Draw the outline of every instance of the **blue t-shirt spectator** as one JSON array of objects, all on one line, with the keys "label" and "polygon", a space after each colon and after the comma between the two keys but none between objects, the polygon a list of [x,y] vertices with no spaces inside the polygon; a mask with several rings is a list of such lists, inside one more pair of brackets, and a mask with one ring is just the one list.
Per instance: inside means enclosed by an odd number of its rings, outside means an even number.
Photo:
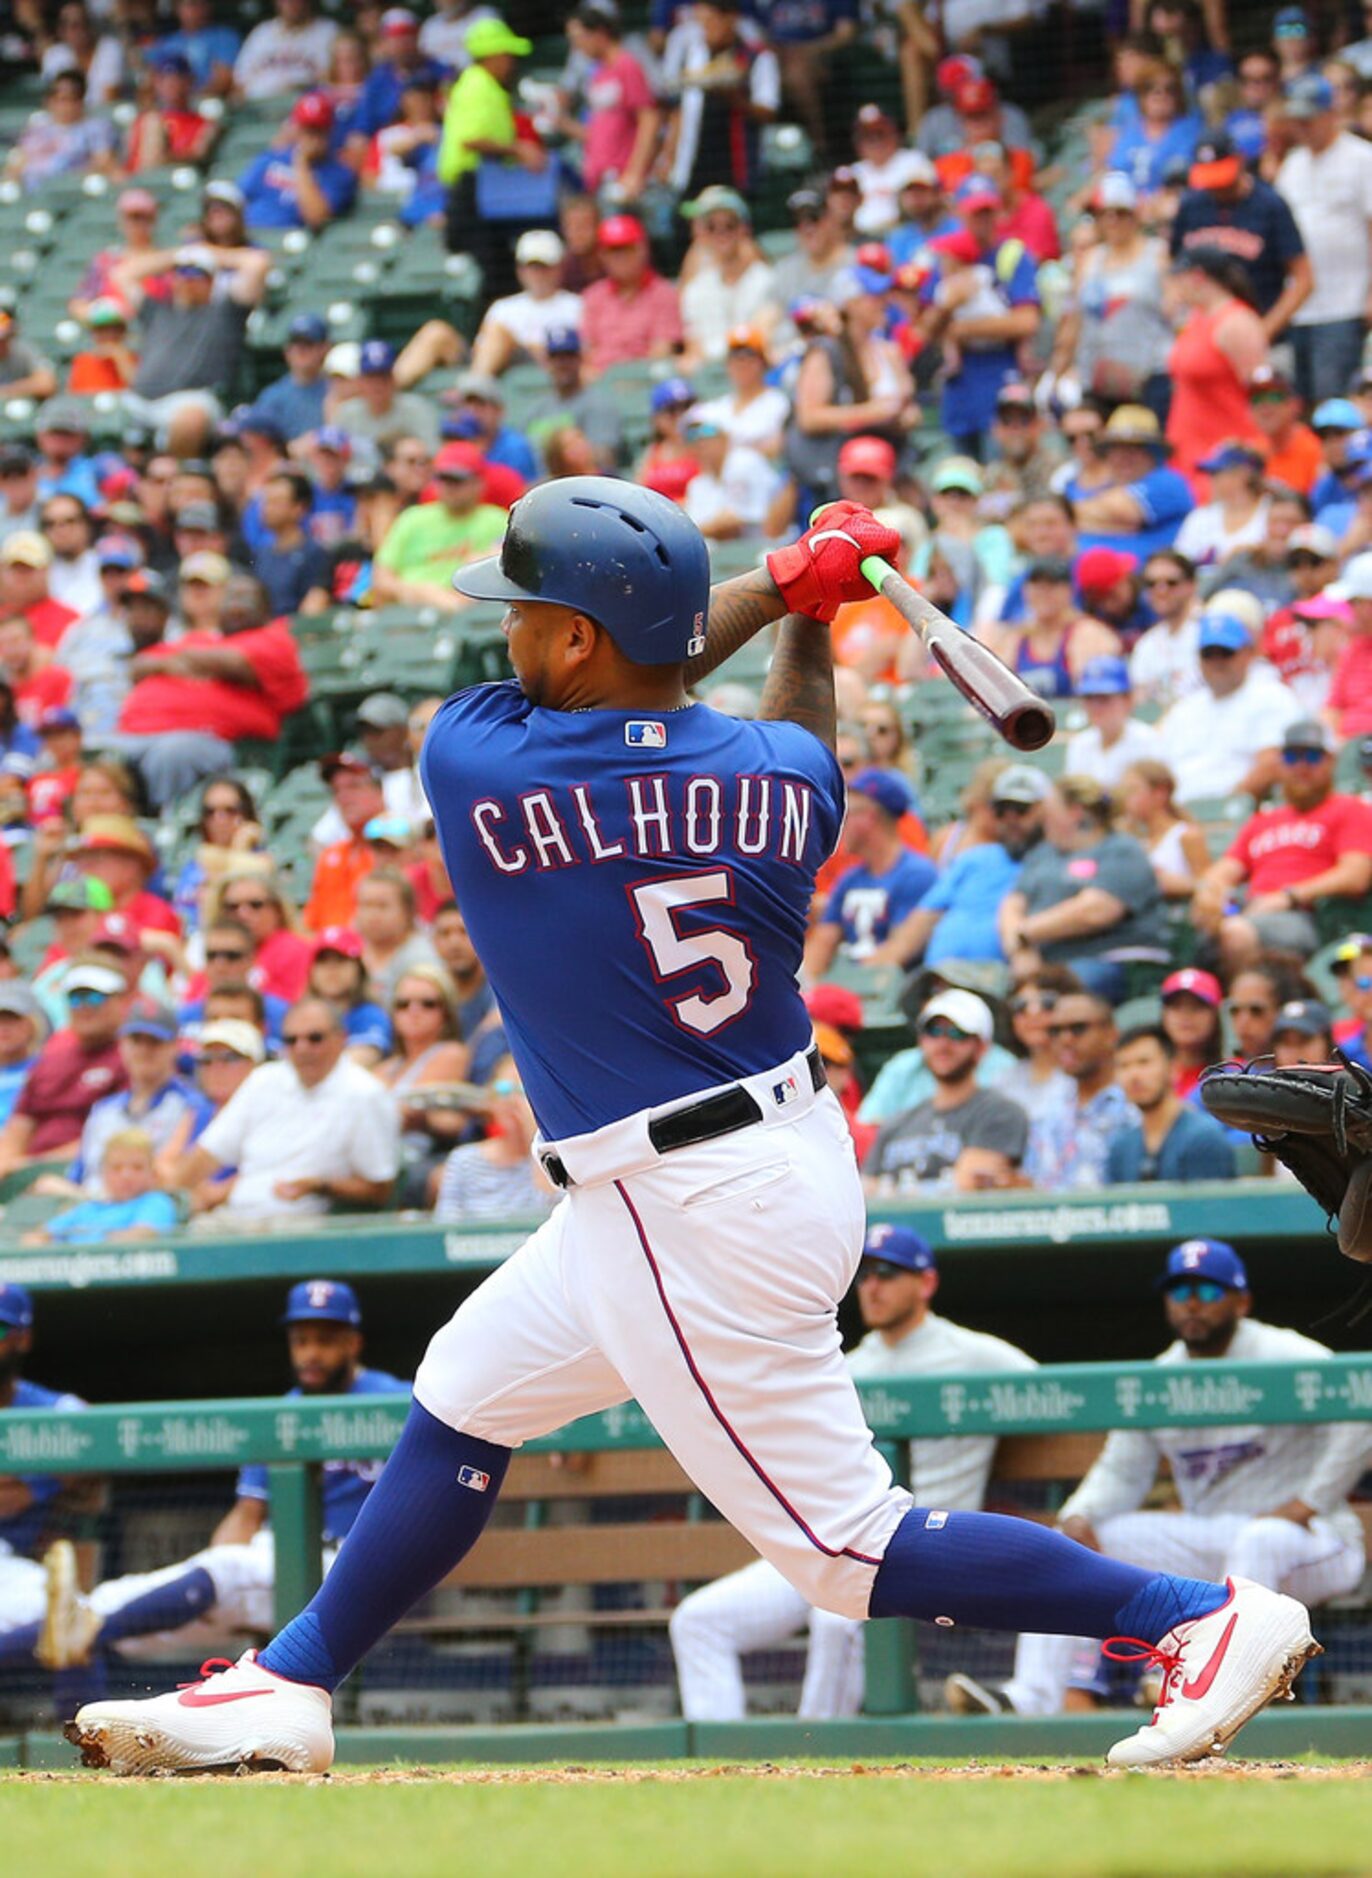
[{"label": "blue t-shirt spectator", "polygon": [[849,957],[861,959],[883,942],[889,934],[921,901],[936,879],[936,868],[928,858],[906,850],[886,872],[876,873],[859,863],[844,872],[837,880],[823,914],[823,922],[841,926],[842,944]]},{"label": "blue t-shirt spectator", "polygon": [[155,42],[156,55],[178,54],[186,58],[191,66],[197,90],[203,89],[211,80],[216,66],[234,67],[241,44],[240,35],[228,25],[214,24],[194,32],[180,31],[164,36]]},{"label": "blue t-shirt spectator", "polygon": [[393,1030],[389,1016],[381,1006],[370,1002],[363,1002],[348,1008],[345,1017],[345,1030],[348,1044],[358,1046],[369,1046],[378,1049],[383,1057],[390,1054],[393,1041]]},{"label": "blue t-shirt spectator", "polygon": [[115,1233],[144,1227],[160,1234],[174,1230],[179,1223],[176,1203],[168,1193],[153,1191],[126,1201],[90,1200],[80,1202],[49,1219],[46,1224],[47,1236],[59,1243],[97,1243]]},{"label": "blue t-shirt spectator", "polygon": [[1150,194],[1162,188],[1169,168],[1175,163],[1190,166],[1196,145],[1204,129],[1203,119],[1189,114],[1175,120],[1158,139],[1150,139],[1145,133],[1142,120],[1126,126],[1117,137],[1109,159],[1109,169],[1127,174],[1141,194]]},{"label": "blue t-shirt spectator", "polygon": [[409,84],[419,82],[439,88],[452,77],[451,67],[431,59],[423,59],[415,70],[403,74],[391,60],[378,63],[368,75],[347,129],[350,134],[360,134],[370,137],[400,119],[402,94]]},{"label": "blue t-shirt spectator", "polygon": [[[324,1464],[322,1486],[322,1521],[325,1540],[339,1542],[348,1534],[381,1470],[381,1460],[359,1462],[329,1461]],[[384,1371],[362,1367],[357,1373],[348,1394],[409,1394],[411,1384]],[[264,1465],[251,1464],[240,1469],[236,1487],[237,1497],[270,1502],[269,1469]],[[304,1392],[297,1387],[287,1392],[287,1399],[300,1400]]]},{"label": "blue t-shirt spectator", "polygon": [[310,384],[302,384],[287,373],[266,387],[254,401],[254,410],[278,425],[289,442],[319,428],[324,424],[324,404],[329,382],[322,377]]},{"label": "blue t-shirt spectator", "polygon": [[1211,1116],[1185,1103],[1156,1152],[1147,1149],[1141,1124],[1134,1124],[1121,1129],[1109,1142],[1106,1167],[1107,1180],[1111,1185],[1155,1180],[1171,1182],[1233,1179],[1235,1172],[1235,1152],[1227,1130]]},{"label": "blue t-shirt spectator", "polygon": [[[292,157],[277,150],[268,150],[255,159],[238,179],[245,200],[244,219],[247,228],[301,228],[307,226],[296,196]],[[333,218],[350,210],[358,188],[356,174],[349,166],[331,157],[312,167],[312,177],[328,205]]]},{"label": "blue t-shirt spectator", "polygon": [[920,911],[939,911],[942,915],[930,938],[922,960],[926,967],[948,958],[1003,960],[996,919],[1001,903],[1014,886],[1021,866],[1001,844],[995,842],[982,844],[956,856],[946,871],[937,877],[919,904]]},{"label": "blue t-shirt spectator", "polygon": [[165,1145],[188,1111],[192,1118],[192,1141],[211,1118],[212,1108],[198,1088],[174,1075],[157,1091],[149,1105],[136,1115],[130,1109],[130,1093],[126,1090],[104,1097],[94,1104],[83,1126],[78,1153],[68,1172],[74,1183],[88,1187],[97,1185],[106,1145],[113,1136],[132,1127],[146,1131],[159,1151]]},{"label": "blue t-shirt spectator", "polygon": [[[1019,372],[1017,343],[989,343],[960,348],[960,367],[945,378],[941,404],[941,423],[960,448],[976,449],[976,440],[994,421],[997,396],[1002,385]],[[986,272],[986,287],[1007,313],[1017,308],[1041,306],[1035,259],[1021,240],[1014,238],[999,243],[982,254],[980,265]],[[932,276],[920,294],[925,304],[935,303],[941,277]],[[956,344],[958,329],[956,319],[947,327],[947,337]]]},{"label": "blue t-shirt spectator", "polygon": [[[1078,536],[1078,548],[1082,551],[1094,546],[1104,546],[1133,554],[1143,561],[1151,554],[1171,545],[1184,518],[1196,504],[1190,485],[1179,473],[1160,464],[1127,488],[1138,504],[1143,518],[1143,526],[1134,532],[1103,532],[1084,530]],[[1075,476],[1064,491],[1070,500],[1080,501],[1100,491],[1080,488]]]},{"label": "blue t-shirt spectator", "polygon": [[329,562],[324,550],[307,535],[291,547],[282,550],[269,538],[265,544],[254,549],[252,555],[254,571],[265,587],[269,596],[273,616],[294,614],[312,587],[329,585]]}]

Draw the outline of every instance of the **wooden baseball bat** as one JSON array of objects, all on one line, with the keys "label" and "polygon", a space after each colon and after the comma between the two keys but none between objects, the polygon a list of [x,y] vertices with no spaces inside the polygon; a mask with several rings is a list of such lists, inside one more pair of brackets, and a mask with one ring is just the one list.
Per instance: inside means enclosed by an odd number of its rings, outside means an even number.
[{"label": "wooden baseball bat", "polygon": [[[1029,753],[1045,747],[1056,732],[1056,718],[1051,708],[1019,676],[986,647],[965,632],[921,594],[891,565],[876,555],[863,558],[860,569],[872,588],[883,596],[921,638],[929,654],[964,697],[1012,747]],[[811,519],[812,523],[824,512],[821,508]]]}]

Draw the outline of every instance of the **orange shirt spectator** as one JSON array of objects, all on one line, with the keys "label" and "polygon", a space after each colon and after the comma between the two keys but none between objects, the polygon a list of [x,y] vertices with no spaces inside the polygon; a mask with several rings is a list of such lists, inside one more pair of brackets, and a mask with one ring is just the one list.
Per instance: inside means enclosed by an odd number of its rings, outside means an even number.
[{"label": "orange shirt spectator", "polygon": [[355,921],[357,887],[377,864],[376,847],[364,839],[363,831],[371,818],[385,814],[385,802],[380,773],[364,758],[345,751],[322,759],[321,771],[330,788],[338,812],[349,832],[346,838],[325,847],[319,855],[303,917],[307,928],[317,933],[334,926],[351,927]]}]

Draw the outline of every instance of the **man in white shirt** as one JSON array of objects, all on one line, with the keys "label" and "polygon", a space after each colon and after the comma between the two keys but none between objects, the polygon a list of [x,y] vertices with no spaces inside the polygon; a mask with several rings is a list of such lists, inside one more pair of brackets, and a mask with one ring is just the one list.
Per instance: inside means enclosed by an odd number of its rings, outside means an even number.
[{"label": "man in white shirt", "polygon": [[[809,1648],[799,1715],[819,1720],[859,1713],[864,1691],[864,1625],[859,1621],[812,1609],[771,1564],[760,1560],[686,1597],[672,1616],[670,1631],[680,1686],[683,1716],[688,1720],[738,1720],[747,1712],[740,1657],[748,1651],[779,1645],[808,1624]],[[848,1358],[849,1371],[858,1380],[975,1372],[1019,1373],[1037,1367],[1027,1354],[999,1338],[972,1331],[939,1317],[929,1307],[939,1282],[933,1250],[918,1232],[884,1223],[868,1230],[857,1275],[858,1302],[868,1334]],[[911,1487],[919,1503],[954,1510],[980,1510],[996,1445],[994,1436],[956,1437],[911,1441],[909,1451]]]},{"label": "man in white shirt", "polygon": [[1129,767],[1140,759],[1160,757],[1162,741],[1157,728],[1131,716],[1134,700],[1128,663],[1122,656],[1106,655],[1088,660],[1075,686],[1089,721],[1087,728],[1075,734],[1069,741],[1066,765],[1067,774],[1091,776],[1107,789],[1114,790]]},{"label": "man in white shirt", "polygon": [[245,40],[234,65],[235,90],[246,100],[258,100],[319,86],[326,82],[331,44],[338,29],[335,21],[314,16],[313,0],[275,0],[275,17],[254,27]]},{"label": "man in white shirt", "polygon": [[1303,715],[1298,698],[1263,665],[1255,662],[1257,652],[1250,629],[1236,614],[1212,608],[1200,617],[1197,646],[1203,686],[1179,700],[1161,723],[1162,755],[1177,781],[1176,798],[1181,803],[1246,793],[1260,800],[1277,779],[1280,765],[1279,747],[1287,726]]},{"label": "man in white shirt", "polygon": [[223,1211],[229,1220],[253,1221],[278,1216],[319,1216],[337,1201],[356,1207],[382,1206],[391,1196],[399,1163],[399,1111],[392,1093],[369,1072],[344,1054],[347,1040],[340,1011],[322,999],[306,996],[291,1006],[281,1026],[284,1061],[262,1065],[239,1088],[180,1162],[176,1185],[193,1190],[221,1167],[237,1170]]},{"label": "man in white shirt", "polygon": [[719,420],[698,409],[685,420],[684,439],[700,468],[687,487],[682,507],[708,539],[734,539],[763,536],[770,507],[781,485],[778,473],[761,453],[746,446],[732,444]]},{"label": "man in white shirt", "polygon": [[902,147],[900,126],[879,104],[867,103],[859,109],[852,130],[857,159],[852,166],[862,192],[854,226],[864,235],[879,237],[893,230],[901,220],[899,195],[909,182],[933,183],[937,180],[931,160],[920,151]]},{"label": "man in white shirt", "polygon": [[1299,140],[1280,165],[1275,185],[1292,210],[1313,268],[1314,290],[1293,317],[1290,332],[1294,347],[1297,389],[1309,409],[1328,398],[1343,396],[1360,363],[1372,295],[1372,145],[1340,128],[1329,80],[1311,71],[1289,85],[1282,110]]},{"label": "man in white shirt", "polygon": [[[1244,1577],[1316,1604],[1352,1590],[1361,1580],[1365,1564],[1362,1526],[1347,1497],[1368,1462],[1372,1433],[1366,1422],[1172,1429],[1116,1429],[1056,1520],[1064,1534],[1114,1558],[1197,1576]],[[1329,1348],[1296,1331],[1253,1320],[1246,1270],[1234,1248],[1221,1240],[1192,1239],[1173,1247],[1161,1282],[1167,1319],[1177,1338],[1156,1360],[1169,1368],[1214,1360],[1318,1363],[1330,1357]],[[1039,1714],[1056,1712],[1080,1652],[1093,1665],[1099,1648],[1095,1641],[1025,1635],[1020,1638],[1014,1676],[1000,1697],[974,1706]],[[1179,1511],[1139,1511],[1165,1457],[1181,1504]]]},{"label": "man in white shirt", "polygon": [[1195,565],[1173,547],[1156,551],[1146,559],[1142,573],[1143,593],[1158,619],[1136,641],[1129,659],[1131,686],[1138,700],[1167,706],[1202,686],[1198,647],[1200,610]]},{"label": "man in white shirt", "polygon": [[466,38],[469,28],[480,20],[498,17],[496,8],[483,4],[470,4],[470,0],[448,0],[420,25],[419,48],[429,58],[446,65],[460,73],[471,61],[466,49]]},{"label": "man in white shirt", "polygon": [[544,364],[548,335],[557,331],[580,331],[581,296],[559,287],[559,271],[566,251],[560,236],[550,229],[529,229],[521,234],[515,248],[516,271],[522,292],[491,302],[473,345],[471,368],[478,373],[498,375],[523,355]]}]

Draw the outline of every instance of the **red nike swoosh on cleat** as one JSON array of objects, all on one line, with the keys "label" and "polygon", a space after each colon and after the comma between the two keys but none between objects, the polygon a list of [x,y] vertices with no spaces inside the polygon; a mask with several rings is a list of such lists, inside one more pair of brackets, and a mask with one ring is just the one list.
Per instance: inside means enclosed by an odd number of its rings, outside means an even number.
[{"label": "red nike swoosh on cleat", "polygon": [[1194,1680],[1183,1684],[1181,1694],[1188,1699],[1200,1699],[1208,1692],[1226,1655],[1239,1614],[1235,1612],[1231,1617],[1216,1647],[1206,1665]]},{"label": "red nike swoosh on cleat", "polygon": [[212,1692],[204,1693],[189,1689],[178,1697],[179,1705],[194,1708],[207,1708],[261,1696],[270,1696],[276,1692],[270,1688],[217,1693]]}]

